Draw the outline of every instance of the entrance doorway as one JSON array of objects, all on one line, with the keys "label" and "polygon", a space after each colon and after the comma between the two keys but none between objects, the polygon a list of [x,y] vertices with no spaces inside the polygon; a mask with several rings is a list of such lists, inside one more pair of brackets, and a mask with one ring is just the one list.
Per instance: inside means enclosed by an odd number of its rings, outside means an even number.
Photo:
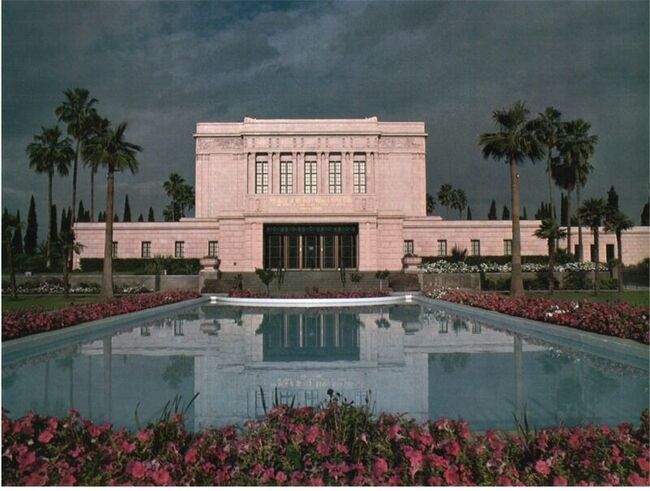
[{"label": "entrance doorway", "polygon": [[283,225],[269,224],[264,226],[264,267],[268,269],[307,270],[334,270],[342,268],[356,269],[358,264],[358,224],[293,224]]}]

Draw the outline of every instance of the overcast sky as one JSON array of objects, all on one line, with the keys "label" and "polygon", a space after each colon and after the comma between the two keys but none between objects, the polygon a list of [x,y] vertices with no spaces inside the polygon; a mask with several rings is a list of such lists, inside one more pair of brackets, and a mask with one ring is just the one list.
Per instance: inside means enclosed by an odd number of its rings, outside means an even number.
[{"label": "overcast sky", "polygon": [[[161,185],[170,172],[177,172],[194,183],[194,151],[192,135],[197,121],[241,121],[244,116],[263,118],[353,118],[377,115],[381,120],[426,121],[428,190],[434,195],[443,182],[466,190],[474,218],[486,218],[491,199],[509,206],[509,176],[506,164],[483,160],[477,143],[479,134],[494,130],[490,114],[522,98],[535,115],[551,104],[568,119],[581,117],[591,122],[600,140],[593,161],[595,169],[583,195],[603,196],[612,184],[619,191],[621,208],[637,222],[648,194],[649,142],[648,1],[570,2],[293,2],[289,3],[219,2],[36,2],[4,0],[2,4],[2,203],[12,211],[19,207],[24,221],[31,193],[36,194],[42,236],[45,222],[47,178],[29,171],[25,148],[42,126],[55,125],[54,108],[62,101],[65,88],[85,87],[99,100],[98,111],[114,122],[128,121],[127,139],[142,146],[139,174],[117,176],[117,209],[121,217],[125,192],[129,195],[133,217],[153,206],[158,220],[167,201]],[[548,198],[543,165],[526,163],[522,172],[522,199],[530,217],[542,199]],[[55,201],[59,208],[70,203],[71,178],[55,179]],[[89,206],[89,174],[82,168],[79,178],[80,198]],[[105,207],[104,185],[96,191],[96,210]]]}]

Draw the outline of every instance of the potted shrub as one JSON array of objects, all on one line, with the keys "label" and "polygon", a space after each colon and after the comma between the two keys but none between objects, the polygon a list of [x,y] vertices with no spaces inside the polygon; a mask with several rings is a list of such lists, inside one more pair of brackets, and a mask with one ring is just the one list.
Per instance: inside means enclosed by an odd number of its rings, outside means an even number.
[{"label": "potted shrub", "polygon": [[413,254],[406,254],[402,259],[402,263],[405,271],[412,271],[417,270],[421,266],[422,260],[420,256]]}]

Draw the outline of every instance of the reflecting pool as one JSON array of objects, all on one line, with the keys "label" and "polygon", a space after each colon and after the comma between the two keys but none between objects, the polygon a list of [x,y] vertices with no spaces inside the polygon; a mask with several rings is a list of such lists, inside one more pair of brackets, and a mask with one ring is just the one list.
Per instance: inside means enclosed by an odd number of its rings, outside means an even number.
[{"label": "reflecting pool", "polygon": [[2,381],[2,404],[15,418],[32,408],[42,414],[64,415],[70,407],[78,409],[85,418],[135,428],[135,411],[143,422],[157,417],[166,402],[180,395],[186,403],[199,394],[187,414],[188,427],[196,429],[235,423],[262,416],[273,400],[300,405],[316,405],[326,400],[329,388],[356,404],[370,404],[376,412],[404,413],[419,420],[445,417],[466,419],[474,430],[514,428],[514,415],[527,414],[529,422],[536,427],[593,423],[637,422],[642,410],[648,405],[649,383],[647,363],[636,366],[522,335],[470,318],[461,318],[426,305],[413,303],[370,307],[338,308],[249,308],[203,304],[151,322],[125,326],[100,338],[90,338],[49,351],[38,350],[18,356],[3,356]]}]

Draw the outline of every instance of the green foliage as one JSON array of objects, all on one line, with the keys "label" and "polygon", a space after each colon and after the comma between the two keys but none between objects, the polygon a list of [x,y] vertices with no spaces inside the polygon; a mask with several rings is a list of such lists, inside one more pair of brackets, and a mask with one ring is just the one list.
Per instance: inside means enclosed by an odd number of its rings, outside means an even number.
[{"label": "green foliage", "polygon": [[169,179],[163,183],[163,188],[172,201],[165,209],[163,213],[165,221],[178,221],[185,216],[186,211],[194,208],[195,195],[193,187],[185,182],[184,178],[175,172],[169,175]]},{"label": "green foliage", "polygon": [[150,207],[148,213],[148,217],[147,221],[150,222],[155,222],[155,220],[154,211],[152,207]]},{"label": "green foliage", "polygon": [[387,270],[382,270],[384,271],[379,270],[375,273],[375,277],[378,279],[383,280],[387,278],[390,274],[391,273]]},{"label": "green foliage", "polygon": [[593,281],[588,277],[592,275],[592,272],[582,271],[574,271],[572,270],[567,272],[564,281],[564,289],[575,290],[584,290],[589,289],[593,287]]},{"label": "green foliage", "polygon": [[643,208],[641,215],[641,225],[644,226],[650,226],[650,203],[646,203]]},{"label": "green foliage", "polygon": [[353,283],[357,283],[361,281],[363,277],[363,275],[356,272],[352,272],[354,273],[351,273],[350,278]]},{"label": "green foliage", "polygon": [[507,206],[505,204],[502,211],[502,220],[510,220],[510,212]]},{"label": "green foliage", "polygon": [[455,263],[460,262],[466,262],[467,257],[468,259],[467,249],[461,249],[456,245],[454,245],[451,252],[450,261]]},{"label": "green foliage", "polygon": [[264,269],[256,268],[255,272],[262,283],[266,286],[267,290],[267,295],[269,292],[269,286],[270,284],[276,276],[275,270],[269,269]]}]

